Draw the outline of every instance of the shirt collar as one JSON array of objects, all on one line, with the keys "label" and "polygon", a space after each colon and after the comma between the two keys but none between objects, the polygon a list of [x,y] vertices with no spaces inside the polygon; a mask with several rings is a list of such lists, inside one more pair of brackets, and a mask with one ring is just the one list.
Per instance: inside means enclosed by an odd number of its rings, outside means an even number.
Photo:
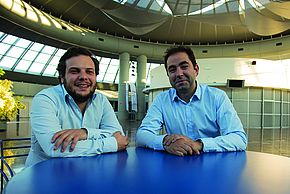
[{"label": "shirt collar", "polygon": [[[197,87],[195,92],[193,96],[190,98],[190,102],[194,99],[192,98],[197,98],[199,101],[201,97],[201,90],[200,85],[196,79],[196,87]],[[173,89],[172,97],[172,101],[182,100],[181,101],[183,100],[181,99],[180,98],[177,94],[176,89]]]}]

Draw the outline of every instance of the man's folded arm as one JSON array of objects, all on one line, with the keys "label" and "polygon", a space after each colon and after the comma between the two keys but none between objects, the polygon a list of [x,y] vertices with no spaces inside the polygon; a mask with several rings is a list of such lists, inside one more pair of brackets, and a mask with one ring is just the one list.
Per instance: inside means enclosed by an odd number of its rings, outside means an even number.
[{"label": "man's folded arm", "polygon": [[141,125],[137,131],[136,136],[136,144],[137,146],[148,147],[157,150],[164,150],[163,145],[163,138],[167,135],[160,135],[160,132],[164,123],[163,122],[162,114],[160,104],[158,101],[158,96],[154,101],[152,105],[150,107],[144,119],[143,120]]},{"label": "man's folded arm", "polygon": [[46,154],[51,157],[64,157],[83,156],[94,155],[107,152],[113,152],[117,151],[117,143],[116,138],[112,136],[115,131],[122,130],[122,128],[108,128],[103,130],[99,129],[86,128],[89,134],[93,134],[91,138],[88,136],[87,140],[82,140],[78,141],[76,146],[73,152],[69,152],[69,147],[62,153],[60,148],[57,150],[53,150],[54,144],[50,142],[52,138],[55,133],[62,130],[57,117],[58,114],[57,109],[58,111],[57,105],[49,96],[43,95],[38,95],[33,99],[31,115],[31,123],[33,132],[35,136],[41,147]]},{"label": "man's folded arm", "polygon": [[48,156],[53,157],[68,157],[85,156],[89,156],[110,152],[116,152],[118,148],[117,143],[115,137],[109,137],[97,139],[92,139],[82,140],[78,141],[76,145],[74,150],[71,152],[69,150],[70,146],[67,146],[66,150],[63,152],[61,152],[61,147],[60,147],[56,150],[54,150],[54,144],[50,141],[53,135],[54,134],[35,134],[40,145],[43,150]]}]

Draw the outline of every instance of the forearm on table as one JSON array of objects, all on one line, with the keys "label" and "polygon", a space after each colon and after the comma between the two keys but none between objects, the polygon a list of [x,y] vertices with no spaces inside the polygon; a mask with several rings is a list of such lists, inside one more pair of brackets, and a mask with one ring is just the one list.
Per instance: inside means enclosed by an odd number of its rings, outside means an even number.
[{"label": "forearm on table", "polygon": [[92,140],[94,139],[81,140],[77,142],[75,149],[71,152],[69,150],[69,145],[64,152],[61,152],[61,147],[54,151],[54,145],[51,141],[52,135],[45,135],[41,134],[43,135],[36,135],[36,137],[41,146],[43,150],[48,156],[53,157],[70,157],[83,156],[87,156],[99,154],[109,152],[113,152],[117,151],[117,143],[115,138],[114,137],[110,137],[98,139]]},{"label": "forearm on table", "polygon": [[216,138],[200,138],[203,143],[203,151],[206,152],[216,152],[235,151],[242,151],[246,149],[247,143],[247,139],[246,134],[242,132],[237,132],[239,133],[233,133],[225,135],[214,137]]},{"label": "forearm on table", "polygon": [[164,150],[163,143],[163,138],[167,135],[159,135],[154,133],[150,131],[147,131],[143,129],[138,129],[137,133],[136,134],[136,144],[137,146],[148,147],[157,150]]}]

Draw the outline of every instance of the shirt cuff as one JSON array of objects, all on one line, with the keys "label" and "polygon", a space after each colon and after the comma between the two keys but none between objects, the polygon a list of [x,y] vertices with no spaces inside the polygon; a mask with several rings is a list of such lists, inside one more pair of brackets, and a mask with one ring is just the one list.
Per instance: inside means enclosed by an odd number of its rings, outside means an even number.
[{"label": "shirt cuff", "polygon": [[100,136],[100,130],[98,129],[93,128],[89,128],[83,127],[84,128],[87,130],[87,139],[94,139],[94,140],[99,138]]},{"label": "shirt cuff", "polygon": [[163,143],[163,141],[164,137],[168,134],[163,134],[165,135],[159,135],[154,138],[153,143],[153,149],[156,150],[164,150]]},{"label": "shirt cuff", "polygon": [[213,138],[199,138],[203,143],[203,152],[212,152],[216,151],[216,144]]},{"label": "shirt cuff", "polygon": [[117,142],[115,137],[107,137],[109,138],[104,138],[102,139],[103,143],[103,153],[112,152],[116,152],[118,151],[118,147]]}]

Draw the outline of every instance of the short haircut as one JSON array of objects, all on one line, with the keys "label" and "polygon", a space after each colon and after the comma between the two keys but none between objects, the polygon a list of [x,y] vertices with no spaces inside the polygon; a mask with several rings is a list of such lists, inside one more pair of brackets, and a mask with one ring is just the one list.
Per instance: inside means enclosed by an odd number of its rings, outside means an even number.
[{"label": "short haircut", "polygon": [[195,67],[197,63],[196,64],[196,60],[193,52],[191,48],[187,46],[173,46],[175,47],[171,47],[166,50],[164,58],[164,62],[166,71],[167,71],[167,61],[170,56],[177,53],[181,52],[185,52],[188,56],[193,65],[193,67]]},{"label": "short haircut", "polygon": [[59,72],[59,77],[58,77],[60,82],[61,82],[61,78],[64,77],[66,69],[66,60],[67,60],[73,57],[82,55],[89,56],[92,60],[94,63],[96,76],[97,75],[99,74],[99,62],[96,57],[92,52],[85,48],[79,47],[70,47],[64,54],[60,59],[57,68],[58,74]]}]

